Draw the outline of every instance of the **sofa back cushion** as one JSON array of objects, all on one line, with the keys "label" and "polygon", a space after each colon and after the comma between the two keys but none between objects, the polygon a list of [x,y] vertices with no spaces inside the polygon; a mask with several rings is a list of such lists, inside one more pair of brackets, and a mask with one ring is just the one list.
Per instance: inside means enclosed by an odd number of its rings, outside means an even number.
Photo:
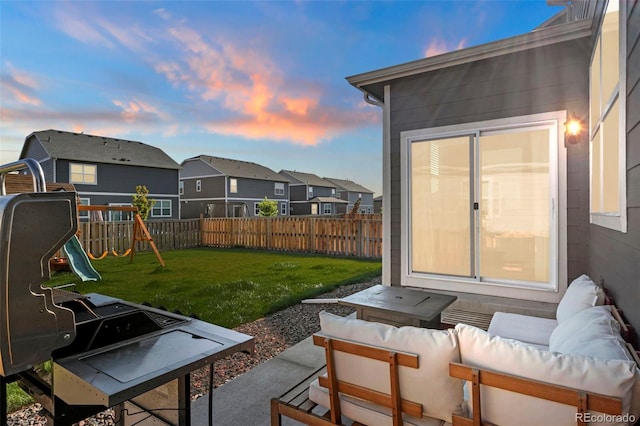
[{"label": "sofa back cushion", "polygon": [[[637,368],[633,362],[621,360],[604,360],[584,356],[559,354],[538,349],[520,342],[491,335],[480,329],[459,323],[456,327],[458,333],[462,363],[469,365],[540,381],[584,390],[622,399],[622,413],[630,413],[631,394]],[[501,425],[545,425],[576,424],[576,408],[520,394],[482,386],[482,412],[484,421]],[[589,424],[627,425],[622,418],[608,418],[609,422]]]},{"label": "sofa back cushion", "polygon": [[[377,347],[415,354],[419,355],[419,369],[399,367],[400,394],[403,399],[423,404],[423,415],[451,422],[453,413],[458,412],[463,401],[462,381],[449,377],[449,362],[460,362],[460,355],[455,330],[434,330],[407,326],[398,328],[389,325],[336,316],[323,311],[320,316],[322,334],[331,337]],[[386,363],[349,354],[336,352],[334,356],[337,378],[343,381],[386,393],[390,393],[389,376],[389,369]]]},{"label": "sofa back cushion", "polygon": [[605,295],[603,289],[592,281],[590,277],[584,274],[572,281],[558,305],[556,313],[556,320],[560,323],[568,319],[581,310],[598,305],[602,305],[605,299]]}]

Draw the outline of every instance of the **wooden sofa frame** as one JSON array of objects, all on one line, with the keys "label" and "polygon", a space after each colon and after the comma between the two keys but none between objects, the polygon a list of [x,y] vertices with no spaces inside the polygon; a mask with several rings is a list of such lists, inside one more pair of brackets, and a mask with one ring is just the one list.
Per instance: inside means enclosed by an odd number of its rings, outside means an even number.
[{"label": "wooden sofa frame", "polygon": [[[417,417],[422,417],[422,405],[414,402],[403,400],[400,391],[398,369],[399,365],[417,368],[419,364],[419,357],[414,354],[404,353],[314,334],[313,341],[316,346],[324,347],[327,365],[315,372],[281,396],[271,400],[271,426],[281,426],[281,416],[285,416],[308,425],[316,426],[341,424],[341,413],[339,393],[362,399],[391,409],[394,426],[402,425],[402,412]],[[450,363],[449,376],[470,382],[473,408],[470,418],[454,415],[452,419],[453,426],[483,426],[481,408],[482,404],[481,385],[505,390],[576,407],[576,425],[585,426],[585,413],[591,410],[611,415],[622,415],[622,402],[620,398],[612,397],[573,388],[543,382],[457,363]],[[388,395],[338,380],[335,373],[334,358],[334,351],[344,352],[381,361],[386,361],[389,365],[390,395]],[[328,389],[330,404],[330,409],[322,414],[313,411],[318,406],[309,397],[309,384],[317,378],[320,385]],[[612,314],[620,323],[623,334],[628,327],[616,307],[612,306]],[[627,348],[639,367],[640,358],[631,344],[627,343]],[[356,426],[361,424],[354,422]]]}]

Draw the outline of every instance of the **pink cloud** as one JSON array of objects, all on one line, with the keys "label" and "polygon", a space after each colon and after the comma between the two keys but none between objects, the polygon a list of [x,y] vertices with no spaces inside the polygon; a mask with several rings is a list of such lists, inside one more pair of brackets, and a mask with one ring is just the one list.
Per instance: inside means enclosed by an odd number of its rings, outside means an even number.
[{"label": "pink cloud", "polygon": [[246,45],[239,41],[217,40],[208,39],[202,34],[189,27],[179,25],[170,29],[169,33],[185,54],[180,62],[158,62],[154,69],[175,85],[185,85],[192,93],[203,101],[217,104],[234,115],[231,120],[213,120],[204,124],[208,131],[239,136],[252,139],[271,139],[307,145],[316,145],[342,130],[360,125],[363,121],[376,122],[378,114],[370,109],[365,112],[344,111],[321,104],[322,92],[315,88],[308,88],[304,94],[299,94],[267,52],[254,44]]},{"label": "pink cloud", "polygon": [[168,121],[172,118],[167,114],[163,112],[158,108],[148,103],[135,99],[125,102],[118,100],[113,100],[113,104],[124,110],[120,113],[122,118],[128,123],[133,123],[141,119],[146,119],[146,117],[157,117],[158,120],[163,121]]},{"label": "pink cloud", "polygon": [[430,57],[457,50],[463,49],[467,44],[467,39],[463,38],[456,43],[455,41],[446,40],[439,38],[433,38],[425,50],[424,55],[426,57]]},{"label": "pink cloud", "polygon": [[43,102],[35,94],[40,85],[36,78],[32,75],[24,71],[17,69],[10,64],[6,66],[7,72],[2,75],[0,79],[1,92],[5,94],[4,103],[12,103],[25,104],[37,106]]}]

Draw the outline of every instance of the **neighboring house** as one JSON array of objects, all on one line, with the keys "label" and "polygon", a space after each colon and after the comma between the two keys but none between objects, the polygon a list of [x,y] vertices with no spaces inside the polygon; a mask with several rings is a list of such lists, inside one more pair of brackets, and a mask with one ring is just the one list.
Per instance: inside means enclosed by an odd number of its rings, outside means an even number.
[{"label": "neighboring house", "polygon": [[352,209],[357,201],[360,200],[359,208],[357,213],[364,214],[372,214],[374,209],[373,195],[372,191],[352,181],[334,178],[324,177],[324,179],[332,183],[336,186],[336,193],[338,198],[348,201],[348,205],[337,205],[338,210],[337,213],[349,213]]},{"label": "neighboring house", "polygon": [[258,205],[265,197],[278,203],[279,215],[289,215],[289,182],[285,177],[264,166],[251,162],[223,158],[203,155],[183,160],[180,176],[180,191],[182,207],[182,218],[195,218],[201,215],[208,217],[249,217],[258,216]]},{"label": "neighboring house", "polygon": [[[148,219],[176,219],[180,218],[178,189],[179,165],[160,149],[140,142],[93,135],[55,130],[45,130],[31,133],[25,140],[19,159],[33,158],[41,164],[47,182],[70,183],[74,185],[82,204],[95,205],[130,205],[137,185],[145,185],[149,191],[149,197],[156,200]],[[127,215],[121,212],[110,212],[104,220],[119,220],[126,219]],[[88,219],[88,214],[83,214],[80,219]]]},{"label": "neighboring house", "polygon": [[281,170],[279,173],[290,180],[290,209],[291,215],[333,215],[337,214],[339,209],[343,210],[348,203],[348,201],[337,198],[337,190],[336,185],[314,174],[287,170]]},{"label": "neighboring house", "polygon": [[[383,284],[558,303],[570,281],[584,272],[606,285],[636,330],[640,329],[640,262],[640,20],[640,1],[609,2],[570,2],[571,7],[530,33],[349,77],[347,81],[364,93],[367,101],[383,109],[383,187],[385,211],[383,217]],[[565,124],[576,114],[583,128],[576,136],[566,134]]]},{"label": "neighboring house", "polygon": [[383,196],[381,195],[376,197],[373,200],[374,209],[374,213],[378,214],[383,212]]}]

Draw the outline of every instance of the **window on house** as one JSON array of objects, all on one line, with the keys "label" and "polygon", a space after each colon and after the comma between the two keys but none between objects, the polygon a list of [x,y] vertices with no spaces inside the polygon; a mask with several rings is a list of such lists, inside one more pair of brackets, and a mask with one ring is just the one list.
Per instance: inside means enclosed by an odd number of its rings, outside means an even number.
[{"label": "window on house", "polygon": [[94,185],[97,184],[97,166],[92,164],[70,163],[70,178],[69,182],[75,184],[90,184]]},{"label": "window on house", "polygon": [[625,232],[627,228],[626,207],[626,101],[625,92],[626,48],[625,44],[626,36],[625,20],[626,16],[626,1],[609,0],[599,32],[590,65],[590,154],[591,182],[590,201],[591,223]]},{"label": "window on house", "polygon": [[285,187],[284,183],[280,182],[275,182],[274,185],[274,194],[280,196],[284,196],[285,194]]},{"label": "window on house", "polygon": [[[79,219],[86,221],[90,221],[90,211],[78,211],[78,215]],[[90,198],[79,198],[79,203],[80,205],[89,206],[90,204]]]},{"label": "window on house", "polygon": [[[128,221],[133,219],[133,213],[128,211],[109,211],[109,221]],[[109,206],[118,206],[131,207],[131,204],[123,203],[110,203]]]},{"label": "window on house", "polygon": [[261,204],[257,202],[255,203],[254,204],[254,216],[260,216],[260,210],[259,205]]},{"label": "window on house", "polygon": [[230,185],[229,189],[230,193],[237,193],[238,191],[238,187],[237,178],[230,178],[229,181],[229,185]]},{"label": "window on house", "polygon": [[201,180],[196,180],[196,186],[195,184],[196,192],[201,192],[202,184]]},{"label": "window on house", "polygon": [[[448,289],[459,289],[458,285],[486,284],[544,290],[558,289],[558,212],[563,212],[558,203],[558,144],[567,112],[559,112],[418,131],[403,132],[402,161],[405,197],[403,205],[402,235],[406,237],[406,249],[401,253],[404,271],[403,284]],[[460,136],[451,135],[456,130]]]},{"label": "window on house", "polygon": [[152,208],[151,215],[153,217],[172,217],[172,204],[171,200],[156,200],[156,201]]},{"label": "window on house", "polygon": [[308,196],[309,198],[313,198],[313,186],[309,186],[308,189]]},{"label": "window on house", "polygon": [[184,195],[184,181],[179,181],[179,195]]},{"label": "window on house", "polygon": [[284,216],[287,215],[287,204],[285,203],[281,203],[280,206],[280,215]]},{"label": "window on house", "polygon": [[331,191],[331,196],[334,197],[336,196],[336,192],[335,188],[332,188]]},{"label": "window on house", "polygon": [[329,203],[324,203],[323,206],[323,214],[332,214],[332,205]]},{"label": "window on house", "polygon": [[313,215],[317,215],[318,213],[318,204],[316,203],[312,203],[311,206],[311,214]]}]

